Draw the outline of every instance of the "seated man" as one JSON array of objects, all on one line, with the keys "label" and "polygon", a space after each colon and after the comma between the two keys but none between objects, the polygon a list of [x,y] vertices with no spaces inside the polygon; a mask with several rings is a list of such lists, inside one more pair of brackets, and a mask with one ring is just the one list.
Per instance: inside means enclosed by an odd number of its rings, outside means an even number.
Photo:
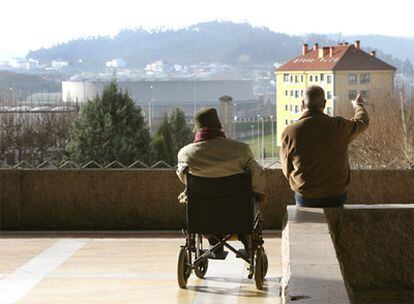
[{"label": "seated man", "polygon": [[358,95],[354,102],[355,113],[353,118],[349,120],[341,117],[331,117],[323,113],[326,103],[324,90],[318,86],[311,86],[306,90],[302,105],[305,111],[298,121],[286,127],[281,138],[282,144],[280,152],[280,158],[284,175],[288,178],[291,188],[295,193],[296,205],[304,207],[336,207],[344,204],[347,195],[346,188],[350,181],[350,170],[348,156],[348,144],[368,127],[369,121],[368,114],[365,108],[363,99]]},{"label": "seated man", "polygon": [[[255,194],[256,200],[260,202],[264,200],[265,181],[264,170],[255,160],[252,152],[250,148],[247,144],[226,138],[217,114],[217,111],[213,108],[206,108],[198,111],[194,116],[195,126],[195,136],[194,143],[188,145],[182,148],[178,154],[178,165],[177,174],[181,181],[186,185],[186,169],[188,168],[190,174],[196,176],[213,178],[218,177],[223,177],[238,174],[249,171],[251,175],[251,179],[252,189]],[[185,191],[179,196],[180,202],[185,202],[186,198]],[[247,242],[243,236],[238,236],[245,246],[247,251],[248,246]],[[213,246],[216,242],[213,237],[209,237],[209,243]],[[222,247],[215,253],[220,253],[223,249]]]}]

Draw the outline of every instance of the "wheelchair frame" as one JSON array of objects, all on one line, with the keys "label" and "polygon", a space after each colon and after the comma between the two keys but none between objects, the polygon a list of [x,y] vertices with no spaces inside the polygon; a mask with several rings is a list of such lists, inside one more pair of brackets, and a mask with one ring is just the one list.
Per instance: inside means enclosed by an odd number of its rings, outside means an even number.
[{"label": "wheelchair frame", "polygon": [[249,255],[236,249],[226,242],[231,238],[233,234],[226,234],[223,238],[213,235],[209,235],[216,239],[217,243],[207,250],[203,250],[203,235],[199,233],[188,233],[186,229],[183,229],[183,233],[186,239],[185,245],[180,248],[177,267],[177,274],[178,284],[180,288],[186,288],[187,281],[193,270],[198,278],[204,278],[208,268],[208,259],[219,247],[224,246],[241,258],[249,265],[248,269],[249,271],[248,278],[251,279],[254,277],[256,286],[259,290],[263,289],[263,285],[268,268],[268,260],[263,245],[261,212],[257,211],[254,219],[252,233],[247,234],[247,239],[251,251]]}]

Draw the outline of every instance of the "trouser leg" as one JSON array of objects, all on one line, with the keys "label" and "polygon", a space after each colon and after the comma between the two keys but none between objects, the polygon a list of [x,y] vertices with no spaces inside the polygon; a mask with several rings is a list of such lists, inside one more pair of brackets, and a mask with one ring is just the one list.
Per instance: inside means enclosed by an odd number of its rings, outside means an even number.
[{"label": "trouser leg", "polygon": [[[219,243],[219,241],[215,239],[217,238],[221,238],[220,239],[224,236],[218,235],[208,235],[207,239],[208,239],[210,245],[213,246],[218,243]],[[215,251],[215,253],[219,254],[223,252],[224,251],[223,246],[218,247]]]},{"label": "trouser leg", "polygon": [[249,241],[248,240],[247,235],[243,234],[237,234],[238,240],[243,244],[246,251],[248,251],[250,247],[249,245]]}]

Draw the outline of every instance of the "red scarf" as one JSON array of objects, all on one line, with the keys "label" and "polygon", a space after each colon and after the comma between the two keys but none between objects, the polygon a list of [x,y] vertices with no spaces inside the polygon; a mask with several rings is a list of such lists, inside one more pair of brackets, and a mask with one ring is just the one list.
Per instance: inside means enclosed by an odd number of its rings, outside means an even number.
[{"label": "red scarf", "polygon": [[218,137],[226,138],[225,134],[222,129],[217,128],[213,128],[205,127],[206,128],[202,128],[196,131],[194,139],[194,143],[198,143],[197,142],[209,140]]}]

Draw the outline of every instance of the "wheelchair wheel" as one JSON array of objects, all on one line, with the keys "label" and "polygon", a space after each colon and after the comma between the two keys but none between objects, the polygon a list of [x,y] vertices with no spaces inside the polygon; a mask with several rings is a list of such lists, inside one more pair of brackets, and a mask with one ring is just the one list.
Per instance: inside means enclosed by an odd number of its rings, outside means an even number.
[{"label": "wheelchair wheel", "polygon": [[208,258],[204,258],[195,266],[194,270],[197,277],[201,279],[202,277],[203,279],[208,269]]},{"label": "wheelchair wheel", "polygon": [[179,252],[178,259],[177,270],[177,274],[178,284],[180,288],[186,288],[187,282],[188,279],[191,273],[191,269],[188,264],[189,263],[189,259],[188,254],[186,248],[182,247]]},{"label": "wheelchair wheel", "polygon": [[268,258],[266,253],[264,251],[263,258],[263,278],[265,278],[267,274],[268,268]]},{"label": "wheelchair wheel", "polygon": [[264,275],[264,255],[265,255],[264,251],[262,247],[259,247],[257,250],[256,254],[255,265],[255,271],[254,275],[256,286],[257,289],[261,290],[263,289]]}]

